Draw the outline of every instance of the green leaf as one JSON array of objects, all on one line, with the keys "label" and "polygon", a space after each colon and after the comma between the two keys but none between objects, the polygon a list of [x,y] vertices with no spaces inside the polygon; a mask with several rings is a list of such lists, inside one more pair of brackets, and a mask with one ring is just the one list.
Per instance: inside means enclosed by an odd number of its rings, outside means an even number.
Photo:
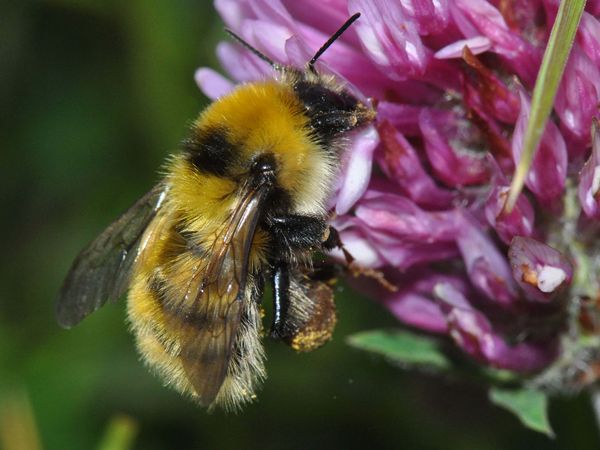
[{"label": "green leaf", "polygon": [[136,421],[129,417],[124,415],[117,415],[111,419],[106,431],[98,448],[98,450],[128,450],[132,448],[133,442],[138,430],[138,425]]},{"label": "green leaf", "polygon": [[522,154],[510,187],[509,195],[505,207],[507,211],[511,211],[515,204],[524,184],[547,121],[552,110],[555,97],[574,38],[587,0],[562,0],[560,4],[559,10],[545,51],[534,89],[528,125],[525,133]]},{"label": "green leaf", "polygon": [[545,434],[550,437],[555,437],[550,425],[547,412],[548,404],[548,400],[546,395],[538,390],[530,389],[503,389],[492,387],[489,392],[489,397],[491,402],[508,410],[518,417],[525,426],[535,431]]},{"label": "green leaf", "polygon": [[442,370],[450,368],[450,362],[441,351],[436,340],[432,338],[415,334],[407,331],[398,331],[374,330],[353,334],[347,338],[347,343],[352,346],[359,349],[383,355],[384,356],[399,364],[413,367],[418,366]]}]

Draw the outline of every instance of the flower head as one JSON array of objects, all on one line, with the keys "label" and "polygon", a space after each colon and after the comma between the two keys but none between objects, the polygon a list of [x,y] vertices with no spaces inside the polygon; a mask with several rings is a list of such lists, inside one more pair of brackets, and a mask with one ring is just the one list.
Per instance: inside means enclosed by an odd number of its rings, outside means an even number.
[{"label": "flower head", "polygon": [[[374,282],[361,283],[362,289],[382,301],[399,320],[413,327],[449,336],[459,348],[482,364],[526,374],[546,370],[563,355],[589,355],[589,348],[578,338],[586,331],[580,323],[584,300],[599,297],[597,223],[600,213],[600,137],[591,135],[600,97],[600,2],[589,2],[556,99],[553,119],[548,122],[526,183],[526,189],[511,212],[504,209],[510,178],[519,157],[529,115],[531,94],[550,29],[558,8],[558,0],[500,2],[481,0],[428,1],[416,0],[303,0],[216,0],[215,5],[227,26],[278,63],[303,67],[313,53],[346,18],[358,11],[363,15],[322,57],[316,68],[336,75],[360,95],[371,98],[377,109],[376,123],[356,134],[344,158],[344,165],[331,206],[342,241],[360,267],[380,270],[397,290],[388,290]],[[222,96],[237,83],[268,76],[271,69],[245,50],[232,43],[220,43],[216,53],[233,82],[211,70],[199,69],[196,78],[202,90],[211,98]]]}]

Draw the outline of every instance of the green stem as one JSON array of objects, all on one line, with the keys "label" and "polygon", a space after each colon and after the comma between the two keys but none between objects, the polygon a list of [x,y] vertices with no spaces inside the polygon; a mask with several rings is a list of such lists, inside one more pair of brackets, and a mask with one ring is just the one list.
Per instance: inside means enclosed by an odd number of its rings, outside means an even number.
[{"label": "green stem", "polygon": [[559,10],[545,51],[540,70],[534,89],[529,120],[524,139],[522,155],[513,178],[505,208],[508,212],[512,210],[521,192],[540,141],[548,118],[551,112],[558,87],[563,74],[566,61],[571,50],[577,29],[587,0],[563,0],[560,4]]}]

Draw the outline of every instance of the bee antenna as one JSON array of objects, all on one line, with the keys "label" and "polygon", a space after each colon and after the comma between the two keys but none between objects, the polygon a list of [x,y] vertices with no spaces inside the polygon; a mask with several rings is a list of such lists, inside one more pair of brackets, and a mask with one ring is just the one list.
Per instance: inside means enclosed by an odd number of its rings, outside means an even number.
[{"label": "bee antenna", "polygon": [[315,54],[309,62],[308,65],[308,69],[312,72],[316,74],[316,71],[314,66],[317,61],[322,54],[345,32],[361,15],[360,13],[355,13],[335,32]]},{"label": "bee antenna", "polygon": [[281,66],[262,53],[247,42],[241,37],[228,28],[225,28],[225,32],[226,32],[235,40],[262,60],[266,62],[275,69],[280,69]]}]

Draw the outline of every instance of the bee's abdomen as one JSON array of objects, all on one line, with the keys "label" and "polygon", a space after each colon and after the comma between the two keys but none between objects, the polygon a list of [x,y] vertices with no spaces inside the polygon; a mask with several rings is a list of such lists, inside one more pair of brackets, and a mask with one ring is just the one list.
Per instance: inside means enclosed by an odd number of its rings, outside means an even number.
[{"label": "bee's abdomen", "polygon": [[128,317],[135,336],[138,349],[143,360],[148,365],[169,385],[184,394],[192,394],[193,390],[187,379],[183,366],[178,356],[179,352],[179,347],[173,332],[168,325],[161,299],[161,294],[157,287],[156,280],[151,278],[148,274],[138,273],[135,277],[131,286],[128,301]]},{"label": "bee's abdomen", "polygon": [[[144,361],[167,385],[205,405],[212,402],[233,410],[241,404],[252,400],[258,383],[264,376],[264,356],[260,339],[260,317],[257,300],[262,293],[252,278],[246,283],[245,296],[251,297],[242,299],[240,316],[232,323],[232,317],[207,315],[207,308],[201,307],[187,291],[198,292],[193,285],[199,281],[193,274],[201,273],[210,256],[196,240],[184,237],[175,226],[163,233],[168,237],[153,249],[151,254],[144,258],[135,270],[128,298],[128,316],[138,349]],[[227,361],[225,378],[215,392],[208,394],[202,391],[203,386],[210,386],[212,379],[209,373],[203,381],[204,370],[217,367]],[[234,330],[236,334],[231,349],[223,347],[223,342],[218,339],[211,340],[210,336],[220,334],[213,331],[238,322],[239,324]],[[211,301],[218,302],[218,297],[211,297]]]}]

